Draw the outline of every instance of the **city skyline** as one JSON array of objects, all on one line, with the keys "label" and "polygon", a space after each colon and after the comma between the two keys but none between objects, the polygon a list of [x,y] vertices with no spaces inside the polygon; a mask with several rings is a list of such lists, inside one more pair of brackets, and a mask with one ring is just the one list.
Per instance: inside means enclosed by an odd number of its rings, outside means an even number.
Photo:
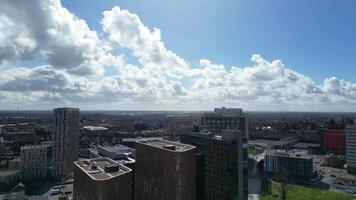
[{"label": "city skyline", "polygon": [[213,1],[206,3],[199,1],[189,4],[176,1],[160,2],[153,0],[145,2],[116,1],[86,2],[82,1],[36,0],[35,2],[19,1],[0,1],[0,51],[0,110],[15,110],[17,106],[24,110],[46,110],[60,106],[79,107],[84,110],[209,110],[215,107],[243,107],[247,110],[259,111],[351,111],[356,108],[356,79],[352,75],[355,69],[353,56],[355,52],[353,35],[356,31],[352,18],[356,15],[352,11],[355,5],[346,1],[335,3],[328,1],[321,5],[316,2],[310,3],[303,1],[284,3],[280,1],[276,3],[253,1],[228,1],[224,4]]}]

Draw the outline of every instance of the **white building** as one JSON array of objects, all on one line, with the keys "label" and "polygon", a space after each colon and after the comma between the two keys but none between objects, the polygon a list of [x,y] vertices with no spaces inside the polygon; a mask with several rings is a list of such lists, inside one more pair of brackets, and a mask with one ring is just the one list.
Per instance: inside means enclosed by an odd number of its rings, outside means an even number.
[{"label": "white building", "polygon": [[352,125],[346,127],[346,158],[347,162],[348,170],[352,172],[356,172],[356,126]]},{"label": "white building", "polygon": [[46,144],[42,144],[40,145],[35,145],[25,146],[21,147],[20,157],[21,163],[21,168],[23,175],[24,179],[28,180],[41,179],[46,179],[50,174],[51,165],[52,149],[52,145]]},{"label": "white building", "polygon": [[70,174],[73,170],[73,162],[78,160],[79,154],[79,108],[55,108],[53,114],[54,114],[53,129],[53,162],[52,175],[58,178]]}]

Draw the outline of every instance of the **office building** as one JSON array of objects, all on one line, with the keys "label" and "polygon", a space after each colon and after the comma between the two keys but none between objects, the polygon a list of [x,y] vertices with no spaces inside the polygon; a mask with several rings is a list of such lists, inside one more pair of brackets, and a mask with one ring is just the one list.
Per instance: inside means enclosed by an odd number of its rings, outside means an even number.
[{"label": "office building", "polygon": [[189,200],[195,200],[195,174],[196,170],[195,163],[196,165],[195,146],[163,140],[148,140],[146,141],[140,141],[136,143],[136,155],[135,178],[135,200],[168,200],[172,199]]},{"label": "office building", "polygon": [[243,173],[243,154],[242,147],[243,143],[241,135],[238,130],[223,130],[217,135],[212,135],[207,146],[205,160],[205,200],[225,199],[229,200],[240,199],[247,199],[248,193],[244,191],[245,189]]},{"label": "office building", "polygon": [[227,108],[224,107],[220,108],[215,108],[213,113],[206,114],[206,115],[201,118],[201,125],[204,126],[208,127],[210,129],[215,131],[219,131],[225,129],[236,129],[241,131],[244,137],[248,139],[249,138],[248,127],[248,123],[246,115],[243,112],[241,108]]},{"label": "office building", "polygon": [[72,173],[73,168],[73,162],[78,160],[79,154],[79,109],[75,108],[55,108],[53,114],[54,114],[53,127],[53,162],[52,175],[57,178],[62,177]]},{"label": "office building", "polygon": [[214,134],[218,134],[220,132],[224,130],[237,130],[237,133],[241,135],[242,145],[242,158],[243,168],[242,172],[243,182],[243,199],[247,199],[248,195],[248,141],[249,137],[248,124],[248,120],[246,115],[241,108],[227,108],[223,107],[221,108],[215,108],[213,113],[207,114],[201,118],[201,125],[204,126]]},{"label": "office building", "polygon": [[208,146],[210,138],[211,138],[211,132],[210,132],[206,130],[202,130],[200,131],[198,126],[197,128],[195,125],[194,129],[185,127],[182,129],[184,129],[181,135],[180,136],[180,141],[183,143],[192,145],[196,147],[196,196],[196,200],[205,200],[205,162],[206,150]]},{"label": "office building", "polygon": [[273,175],[277,175],[283,167],[288,170],[290,176],[294,178],[301,179],[307,179],[312,177],[313,173],[313,159],[310,155],[309,157],[306,152],[302,152],[277,150],[267,150],[265,157],[265,170],[267,174]]},{"label": "office building", "polygon": [[356,126],[354,125],[350,125],[346,127],[346,158],[348,171],[354,173],[356,172]]},{"label": "office building", "polygon": [[132,181],[132,176],[131,169],[109,158],[95,158],[95,159],[79,161],[74,162],[74,173],[73,196],[75,200],[118,200],[116,199],[125,200],[133,200]]},{"label": "office building", "polygon": [[45,179],[50,177],[51,175],[52,163],[52,144],[41,144],[39,145],[35,145],[25,146],[21,147],[20,155],[21,165],[21,169],[23,174],[23,178],[26,180]]},{"label": "office building", "polygon": [[245,142],[243,136],[239,130],[224,129],[216,132],[199,127],[200,128],[194,127],[191,132],[184,130],[180,137],[182,143],[186,143],[196,146],[196,163],[197,167],[196,176],[196,191],[197,193],[196,200],[215,199],[247,199],[248,195],[247,175],[245,176],[243,172],[245,166],[244,159],[243,143]]}]

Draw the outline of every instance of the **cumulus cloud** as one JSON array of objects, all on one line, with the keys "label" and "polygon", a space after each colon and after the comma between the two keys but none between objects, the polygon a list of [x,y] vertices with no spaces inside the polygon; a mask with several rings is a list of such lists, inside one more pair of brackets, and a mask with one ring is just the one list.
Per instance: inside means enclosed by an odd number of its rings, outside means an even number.
[{"label": "cumulus cloud", "polygon": [[159,29],[154,27],[152,31],[144,25],[136,14],[131,13],[127,10],[122,9],[118,7],[114,7],[112,10],[103,12],[104,16],[102,23],[104,32],[108,33],[110,41],[122,47],[132,50],[140,63],[145,66],[152,75],[159,76],[163,75],[172,78],[178,78],[185,73],[188,68],[188,66],[185,60],[166,48],[161,38],[161,33]]},{"label": "cumulus cloud", "polygon": [[108,49],[98,36],[96,32],[90,29],[84,20],[78,18],[61,5],[60,0],[37,0],[31,1],[14,0],[10,1],[0,1],[0,32],[2,33],[0,37],[0,63],[16,60],[29,60],[39,56],[44,59],[52,66],[59,69],[64,69],[72,73],[79,74],[100,74],[104,73],[104,66],[111,65],[115,61],[115,57],[108,53]]},{"label": "cumulus cloud", "polygon": [[[12,1],[0,1],[0,62],[2,69],[0,76],[0,108],[5,108],[9,105],[24,105],[34,108],[39,105],[49,108],[54,106],[75,105],[90,109],[124,109],[123,104],[133,109],[170,109],[174,108],[193,109],[207,109],[221,105],[242,107],[252,109],[321,110],[333,106],[337,109],[356,106],[356,84],[336,77],[326,78],[322,84],[315,83],[312,78],[290,69],[279,59],[269,61],[257,54],[251,55],[251,65],[246,67],[227,66],[215,63],[208,59],[201,59],[197,66],[193,66],[165,46],[159,29],[146,27],[137,15],[119,7],[115,7],[103,13],[102,30],[92,31],[84,20],[77,17],[62,6],[60,0],[42,0],[26,1],[14,0]],[[43,58],[46,64],[32,68],[13,65],[19,61],[29,61]],[[137,61],[134,65],[125,60],[127,49]],[[107,67],[113,67],[117,71],[108,73]]]}]

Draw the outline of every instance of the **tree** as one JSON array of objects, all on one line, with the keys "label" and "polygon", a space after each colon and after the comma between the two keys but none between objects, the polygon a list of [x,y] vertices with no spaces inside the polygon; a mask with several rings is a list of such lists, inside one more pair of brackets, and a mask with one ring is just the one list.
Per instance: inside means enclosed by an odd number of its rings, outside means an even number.
[{"label": "tree", "polygon": [[282,167],[279,171],[278,179],[280,183],[280,200],[287,200],[288,184],[289,172],[286,168]]}]

